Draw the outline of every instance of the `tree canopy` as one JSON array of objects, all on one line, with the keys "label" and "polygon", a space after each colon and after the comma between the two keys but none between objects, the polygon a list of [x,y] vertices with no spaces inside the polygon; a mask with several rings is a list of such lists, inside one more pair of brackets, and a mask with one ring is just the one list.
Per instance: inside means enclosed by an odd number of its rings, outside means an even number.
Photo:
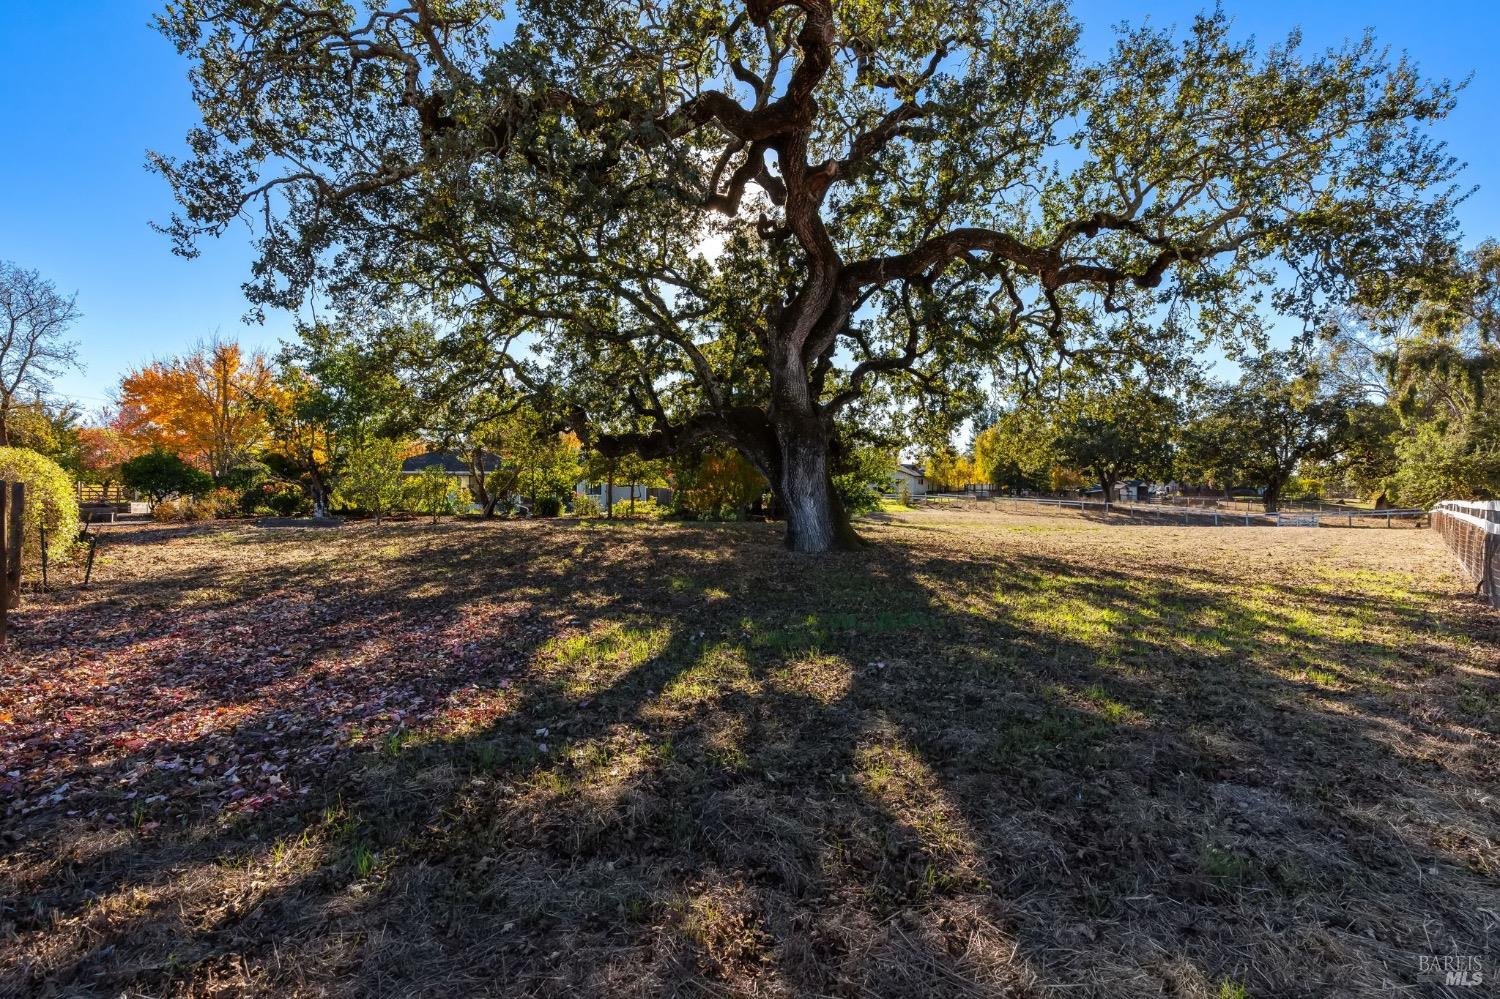
[{"label": "tree canopy", "polygon": [[1224,489],[1243,484],[1260,488],[1266,511],[1277,511],[1282,492],[1302,462],[1328,461],[1338,455],[1348,435],[1354,399],[1327,386],[1325,372],[1297,351],[1272,351],[1247,362],[1237,383],[1210,388],[1201,413],[1183,432],[1187,466]]},{"label": "tree canopy", "polygon": [[267,438],[268,426],[262,403],[274,389],[273,373],[268,359],[260,352],[245,353],[237,343],[216,339],[199,344],[183,357],[155,361],[125,374],[120,385],[121,413],[131,435],[146,446],[185,455],[217,480]]},{"label": "tree canopy", "polygon": [[1112,500],[1115,484],[1127,476],[1166,479],[1172,470],[1174,442],[1179,430],[1180,410],[1176,401],[1142,384],[1127,383],[1112,389],[1086,392],[1067,400],[1057,420],[1057,431],[1051,445],[1057,454],[1070,464],[1092,474],[1103,489],[1105,501]]},{"label": "tree canopy", "polygon": [[1203,15],[1182,32],[1122,27],[1108,56],[1088,59],[1066,4],[1055,0],[749,0],[576,0],[422,0],[399,4],[199,0],[169,4],[159,25],[190,61],[200,117],[186,158],[153,157],[183,207],[167,227],[182,253],[241,219],[255,230],[259,255],[248,290],[254,306],[295,306],[316,293],[338,310],[415,310],[441,324],[450,354],[478,358],[498,397],[517,391],[547,400],[596,451],[662,457],[711,437],[734,446],[770,483],[788,517],[788,544],[807,552],[855,542],[831,483],[854,405],[875,391],[949,415],[976,401],[986,376],[1033,377],[1053,363],[1128,365],[1182,352],[1194,328],[1233,338],[1262,303],[1309,318],[1330,298],[1378,295],[1441,251],[1450,235],[1455,164],[1424,130],[1453,107],[1454,87],[1427,81],[1368,37],[1331,52],[1306,52],[1295,35],[1267,49],[1232,37],[1227,15]]}]

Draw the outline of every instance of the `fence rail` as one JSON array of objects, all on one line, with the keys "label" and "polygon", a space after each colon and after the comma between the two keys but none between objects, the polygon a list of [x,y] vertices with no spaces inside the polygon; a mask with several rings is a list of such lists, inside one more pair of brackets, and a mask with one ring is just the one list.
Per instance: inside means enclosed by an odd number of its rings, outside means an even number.
[{"label": "fence rail", "polygon": [[[1086,499],[1002,496],[990,495],[984,500],[1017,505],[1033,505],[1128,517],[1163,523],[1176,523],[1191,526],[1355,526],[1356,522],[1372,521],[1389,528],[1403,519],[1418,523],[1430,513],[1423,509],[1377,510],[1360,510],[1349,508],[1324,512],[1301,511],[1274,513],[1223,510],[1177,505],[1106,502]],[[928,493],[929,498],[974,499],[973,493]]]},{"label": "fence rail", "polygon": [[1479,503],[1456,501],[1442,501],[1433,508],[1431,521],[1433,529],[1438,532],[1454,556],[1465,576],[1474,582],[1478,591],[1486,594],[1492,606],[1500,610],[1500,502]]}]

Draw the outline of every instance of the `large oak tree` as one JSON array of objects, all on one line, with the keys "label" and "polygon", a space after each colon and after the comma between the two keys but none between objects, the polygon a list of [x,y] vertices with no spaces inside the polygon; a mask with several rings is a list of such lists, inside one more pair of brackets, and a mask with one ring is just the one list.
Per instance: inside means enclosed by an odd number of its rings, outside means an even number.
[{"label": "large oak tree", "polygon": [[1311,315],[1326,298],[1398,273],[1449,236],[1454,165],[1424,129],[1451,108],[1454,92],[1364,39],[1332,52],[1304,53],[1295,37],[1266,51],[1233,39],[1227,17],[1203,16],[1182,32],[1124,28],[1103,60],[1087,59],[1065,3],[1042,0],[516,0],[402,0],[353,4],[329,0],[175,0],[161,17],[162,28],[188,58],[201,118],[185,158],[154,157],[185,210],[169,227],[182,251],[242,219],[256,231],[260,253],[248,291],[256,305],[294,306],[313,294],[342,308],[415,308],[493,346],[504,387],[545,397],[600,452],[660,457],[709,437],[731,442],[771,481],[788,519],[788,544],[812,553],[855,540],[831,487],[843,413],[875,389],[907,404],[969,391],[986,372],[1033,373],[1060,358],[1136,358],[1150,352],[1136,331],[1179,329],[1206,310],[1213,329],[1229,329],[1267,293],[1282,311]]}]

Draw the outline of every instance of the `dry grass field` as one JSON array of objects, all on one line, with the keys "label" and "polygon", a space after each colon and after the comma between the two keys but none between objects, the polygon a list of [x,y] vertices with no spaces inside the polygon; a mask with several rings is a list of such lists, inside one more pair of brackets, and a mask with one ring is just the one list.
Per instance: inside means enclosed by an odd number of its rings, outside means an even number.
[{"label": "dry grass field", "polygon": [[1470,596],[1427,531],[1116,526],[1075,517],[992,513],[977,507],[882,513],[865,524],[870,549],[813,561],[781,550],[778,526],[541,522],[357,525],[326,533],[225,524],[110,529],[90,592],[71,588],[29,602],[0,672],[0,995],[1080,996],[1428,996],[1485,994],[1442,983],[1423,957],[1479,953],[1500,971],[1500,618]]}]

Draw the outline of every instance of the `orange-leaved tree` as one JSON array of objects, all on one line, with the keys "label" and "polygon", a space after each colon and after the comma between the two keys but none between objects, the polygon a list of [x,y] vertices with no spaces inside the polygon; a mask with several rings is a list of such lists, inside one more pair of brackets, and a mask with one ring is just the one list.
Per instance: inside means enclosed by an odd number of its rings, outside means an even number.
[{"label": "orange-leaved tree", "polygon": [[266,439],[268,424],[260,402],[273,388],[272,368],[263,352],[244,352],[238,343],[216,339],[201,343],[185,356],[152,363],[128,373],[121,382],[120,405],[126,419],[128,436],[139,445],[176,452],[219,479]]},{"label": "orange-leaved tree", "polygon": [[79,428],[80,462],[87,479],[102,486],[107,499],[110,486],[119,481],[121,465],[141,452],[141,447],[131,436],[120,411],[104,412],[94,425]]}]

